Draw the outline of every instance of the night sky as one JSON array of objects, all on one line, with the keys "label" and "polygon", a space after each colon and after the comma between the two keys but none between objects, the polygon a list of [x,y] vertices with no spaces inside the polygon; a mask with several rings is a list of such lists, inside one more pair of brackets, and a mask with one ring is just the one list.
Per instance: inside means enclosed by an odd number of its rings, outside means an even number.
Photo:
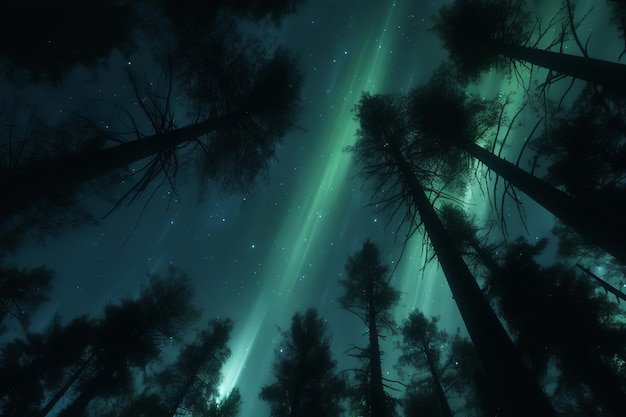
[{"label": "night sky", "polygon": [[[403,235],[396,236],[396,220],[386,226],[389,217],[368,206],[369,192],[354,175],[359,171],[344,148],[354,143],[357,126],[351,113],[362,92],[402,94],[428,80],[433,70],[448,57],[437,37],[429,31],[432,17],[444,2],[405,0],[307,0],[298,13],[286,18],[278,29],[262,28],[268,43],[282,44],[296,53],[306,77],[303,92],[303,107],[298,123],[304,129],[285,136],[267,180],[261,179],[250,195],[232,194],[212,190],[199,202],[193,178],[179,178],[177,197],[164,185],[142,212],[145,199],[116,211],[96,225],[67,230],[58,238],[49,238],[43,246],[30,242],[20,249],[12,261],[23,267],[45,264],[57,273],[50,299],[34,316],[31,331],[43,331],[57,313],[66,321],[80,313],[98,314],[106,303],[137,294],[148,273],[164,273],[169,263],[190,275],[194,284],[196,305],[204,310],[199,326],[211,317],[231,317],[235,323],[230,344],[233,356],[223,369],[223,392],[239,386],[243,402],[241,416],[265,415],[266,405],[257,398],[261,386],[271,382],[270,367],[279,338],[278,328],[287,329],[294,313],[314,306],[327,321],[333,336],[333,350],[341,370],[350,365],[344,353],[352,343],[365,344],[363,325],[347,312],[338,308],[339,282],[348,256],[360,249],[366,237],[381,245],[386,262],[394,269],[400,257]],[[116,51],[98,75],[78,70],[57,87],[41,86],[26,87],[18,93],[53,120],[80,108],[92,113],[107,106],[101,100],[127,104],[133,100],[123,69],[130,67],[138,74],[158,75],[145,49],[140,48],[128,57]],[[423,259],[422,236],[412,237],[391,281],[403,295],[395,316],[399,323],[416,307],[428,315],[441,315],[441,324],[451,332],[463,325],[437,263],[432,261],[422,272]],[[595,9],[586,19],[579,33],[592,36],[588,50],[596,57],[615,60],[621,49],[614,29],[608,25],[604,1],[578,1],[578,14],[593,5]],[[527,202],[528,234],[517,224],[514,207],[508,207],[510,239],[523,232],[531,242],[549,233],[553,217]],[[504,79],[501,74],[489,73],[471,90],[487,98],[517,90],[516,81]],[[492,208],[478,187],[469,187],[464,197],[466,208],[480,223],[489,220]],[[525,112],[504,155],[515,156],[535,116]],[[101,216],[109,210],[112,202],[94,197],[86,202]],[[547,17],[551,15],[553,1],[534,0],[533,7]],[[389,356],[383,356],[384,371],[393,373],[395,360],[388,345]],[[116,123],[118,115],[109,108],[98,123]],[[512,109],[524,97],[520,91],[513,98]],[[492,240],[503,240],[503,234],[494,228]]]}]

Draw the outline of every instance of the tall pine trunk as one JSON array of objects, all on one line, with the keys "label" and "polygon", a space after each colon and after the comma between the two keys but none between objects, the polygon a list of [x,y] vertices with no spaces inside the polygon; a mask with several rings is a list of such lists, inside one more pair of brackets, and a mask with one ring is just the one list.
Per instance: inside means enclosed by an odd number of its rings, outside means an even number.
[{"label": "tall pine trunk", "polygon": [[451,291],[475,348],[478,357],[484,368],[492,395],[503,416],[556,416],[554,410],[536,381],[522,361],[521,357],[493,310],[485,298],[475,279],[451,240],[409,164],[398,149],[389,149],[394,158],[400,175],[407,186],[445,275]]},{"label": "tall pine trunk", "polygon": [[383,385],[381,362],[381,356],[378,335],[378,329],[376,321],[376,311],[373,290],[370,280],[368,291],[369,305],[369,343],[370,391],[370,405],[371,417],[387,417],[386,402],[386,398]]},{"label": "tall pine trunk", "polygon": [[27,173],[12,178],[7,176],[0,184],[0,194],[6,197],[5,202],[0,207],[0,218],[6,218],[18,213],[23,210],[44,199],[66,192],[71,192],[82,184],[124,168],[133,163],[165,151],[179,147],[185,143],[225,127],[237,119],[237,115],[230,115],[219,118],[208,120],[168,132],[161,133],[108,148],[79,152],[50,160],[45,160],[30,167]]},{"label": "tall pine trunk", "polygon": [[537,49],[523,46],[493,42],[487,47],[497,53],[512,59],[523,61],[548,69],[560,74],[566,75],[598,85],[604,86],[608,91],[626,93],[626,65],[602,60]]},{"label": "tall pine trunk", "polygon": [[[594,396],[602,401],[603,405],[612,416],[621,416],[626,408],[626,395],[621,382],[602,359],[597,357],[593,349],[581,351],[577,349],[573,349],[569,352],[560,351],[556,354],[567,367],[578,374],[580,380],[587,385]],[[499,266],[494,258],[486,254],[480,259],[492,275],[502,278],[506,278],[506,272]],[[543,302],[542,300],[528,300],[530,310],[535,302]],[[550,298],[549,290],[543,292],[546,298]],[[475,250],[484,252],[478,244]],[[520,294],[510,295],[514,298]],[[534,285],[531,281],[527,285]],[[551,278],[547,276],[543,278]]]},{"label": "tall pine trunk", "polygon": [[67,392],[83,373],[86,369],[91,363],[95,356],[95,351],[90,354],[90,355],[79,367],[76,371],[74,371],[64,384],[47,403],[44,407],[38,414],[39,417],[45,417],[52,409],[58,402]]},{"label": "tall pine trunk", "polygon": [[433,379],[434,387],[441,409],[443,413],[443,417],[453,417],[453,414],[445,394],[438,369],[432,354],[432,352],[428,344],[424,338],[422,338],[422,345],[426,358],[429,371]]},{"label": "tall pine trunk", "polygon": [[525,171],[474,143],[469,141],[462,141],[459,146],[481,162],[495,173],[534,200],[557,217],[565,224],[578,232],[590,243],[602,248],[622,263],[626,263],[626,222],[621,218],[617,218],[591,202],[582,202],[567,194],[557,188]]},{"label": "tall pine trunk", "polygon": [[103,385],[105,385],[105,381],[109,380],[113,377],[115,370],[111,368],[106,368],[99,373],[94,379],[88,382],[86,387],[82,390],[77,398],[67,407],[58,414],[58,417],[79,417],[83,416],[86,409],[93,399],[96,398]]}]

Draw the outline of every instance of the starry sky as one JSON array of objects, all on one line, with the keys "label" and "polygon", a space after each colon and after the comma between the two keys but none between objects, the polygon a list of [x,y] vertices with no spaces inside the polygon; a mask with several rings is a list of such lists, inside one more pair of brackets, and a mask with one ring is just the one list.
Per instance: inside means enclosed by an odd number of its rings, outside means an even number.
[{"label": "starry sky", "polygon": [[[368,206],[368,189],[355,174],[359,171],[344,148],[354,143],[357,125],[351,112],[363,91],[401,94],[424,82],[447,56],[437,37],[429,31],[432,17],[445,1],[385,0],[307,0],[296,15],[287,17],[278,29],[261,29],[268,43],[280,43],[296,52],[306,77],[303,92],[303,107],[298,124],[304,128],[285,137],[267,180],[261,180],[251,193],[231,195],[212,190],[199,202],[193,179],[179,180],[177,196],[163,186],[143,211],[145,200],[118,210],[95,226],[86,225],[47,240],[44,246],[29,243],[15,255],[15,263],[22,266],[46,264],[57,272],[50,300],[35,315],[31,331],[42,331],[57,313],[67,320],[80,313],[98,314],[106,303],[137,294],[146,274],[164,272],[170,263],[193,277],[196,305],[203,309],[204,318],[231,317],[235,323],[230,344],[233,356],[224,368],[223,393],[238,385],[243,401],[241,416],[262,415],[265,405],[257,398],[261,386],[271,382],[270,367],[279,338],[278,327],[286,329],[294,312],[315,306],[328,321],[333,337],[333,351],[341,369],[350,366],[343,352],[353,343],[364,343],[362,323],[338,307],[337,299],[341,294],[338,283],[348,256],[359,250],[367,237],[378,243],[394,273],[391,283],[404,294],[394,316],[400,323],[414,307],[429,315],[441,315],[441,325],[452,331],[463,325],[436,261],[423,268],[422,236],[412,237],[399,263],[403,235],[395,236],[397,223]],[[78,108],[102,106],[97,100],[133,101],[121,67],[156,74],[150,66],[149,52],[140,48],[129,57],[117,52],[112,55],[103,77],[79,70],[58,87],[25,87],[22,91],[54,120]],[[617,37],[608,24],[603,1],[580,0],[578,10],[596,6],[581,27],[581,32],[592,35],[589,49],[596,57],[614,59],[619,53],[619,41],[607,42]],[[516,91],[518,85],[495,73],[488,73],[472,91],[487,97]],[[549,233],[553,218],[527,201],[528,238],[533,240]],[[484,194],[476,187],[468,187],[463,199],[478,221],[488,220],[492,211]],[[514,132],[512,144],[504,153],[513,156],[527,131],[522,126]],[[555,2],[536,0],[530,6],[549,17]],[[105,214],[111,202],[94,198],[88,202],[96,213]],[[524,231],[515,220],[514,208],[510,206],[510,233],[513,238]],[[105,126],[116,121],[113,112],[97,121]],[[383,360],[384,372],[393,373],[394,360]],[[533,114],[520,117],[523,126],[532,126]],[[494,231],[493,240],[504,239],[500,232]],[[522,94],[513,95],[514,103],[522,99]]]}]

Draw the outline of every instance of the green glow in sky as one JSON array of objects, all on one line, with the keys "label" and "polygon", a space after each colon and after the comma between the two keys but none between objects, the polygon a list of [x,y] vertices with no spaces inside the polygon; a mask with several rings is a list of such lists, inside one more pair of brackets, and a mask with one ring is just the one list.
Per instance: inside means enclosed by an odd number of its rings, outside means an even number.
[{"label": "green glow in sky", "polygon": [[[240,329],[232,340],[233,351],[231,359],[223,369],[224,378],[220,391],[222,395],[230,391],[237,383],[261,328],[272,327],[276,314],[285,311],[289,298],[316,248],[325,244],[322,240],[336,224],[326,219],[328,213],[335,212],[338,198],[348,193],[355,184],[349,180],[348,172],[351,166],[351,155],[342,149],[354,143],[357,124],[353,119],[352,110],[362,91],[373,91],[384,82],[388,67],[384,50],[395,41],[386,31],[399,9],[390,5],[386,18],[378,29],[373,28],[370,35],[359,41],[362,46],[360,53],[354,54],[347,51],[341,62],[337,62],[327,90],[336,97],[341,97],[341,104],[333,109],[332,113],[327,115],[320,132],[318,153],[324,156],[324,162],[311,158],[313,164],[303,176],[305,183],[302,188],[310,191],[304,202],[297,193],[290,203],[293,208],[288,212],[299,213],[285,220],[275,238],[276,244],[274,250],[281,251],[285,244],[290,250],[289,261],[285,264],[282,254],[270,253],[266,262],[270,265],[266,269],[268,276],[280,276],[278,286],[258,297],[246,321],[237,325]],[[268,373],[272,357],[267,357],[266,373]]]}]

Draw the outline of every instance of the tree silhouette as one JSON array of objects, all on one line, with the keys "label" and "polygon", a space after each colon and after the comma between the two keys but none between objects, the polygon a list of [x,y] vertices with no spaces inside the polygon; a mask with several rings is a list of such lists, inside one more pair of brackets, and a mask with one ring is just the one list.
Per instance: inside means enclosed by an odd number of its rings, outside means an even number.
[{"label": "tree silhouette", "polygon": [[40,415],[41,402],[56,391],[61,391],[57,388],[75,381],[72,377],[78,369],[85,368],[96,324],[85,316],[80,316],[63,326],[57,317],[48,329],[42,334],[27,333],[24,338],[17,338],[3,346],[0,356],[0,372],[3,376],[0,386],[0,411],[3,416],[23,417]]},{"label": "tree silhouette", "polygon": [[38,306],[48,299],[46,293],[50,288],[53,276],[53,272],[47,268],[42,266],[28,270],[24,268],[20,269],[16,267],[4,267],[0,268],[0,336],[7,330],[5,322],[10,318],[16,319],[24,330],[28,327],[30,315]]},{"label": "tree silhouette", "polygon": [[[4,151],[0,155],[0,185],[28,172],[29,167],[39,161],[99,147],[104,139],[90,123],[78,118],[68,120],[53,126],[36,114],[30,115],[25,122],[21,123],[20,107],[16,103],[11,112],[2,112],[2,126],[0,130],[0,139]],[[14,253],[26,236],[42,242],[45,236],[56,236],[69,225],[74,226],[88,222],[95,223],[93,215],[69,195],[57,195],[33,205],[29,210],[25,210],[10,218],[0,218],[0,248],[9,253]],[[121,181],[122,177],[111,175],[100,179],[81,189],[84,194],[95,193],[106,185]]]},{"label": "tree silhouette", "polygon": [[[233,323],[229,320],[216,320],[209,321],[208,329],[201,331],[194,342],[182,348],[176,362],[166,368],[158,374],[156,378],[161,388],[161,397],[166,410],[166,415],[172,417],[182,410],[199,415],[207,414],[213,409],[219,408],[220,399],[218,390],[221,379],[221,368],[230,355],[230,350],[227,345]],[[236,416],[239,406],[239,401],[235,401],[236,405],[230,414],[222,414]],[[239,398],[238,390],[230,394],[234,399]]]},{"label": "tree silhouette", "polygon": [[[574,270],[558,265],[547,267],[540,266],[535,259],[545,247],[547,241],[543,240],[533,245],[520,238],[507,248],[500,266],[497,270],[491,271],[488,277],[488,292],[495,299],[499,310],[515,335],[516,340],[529,359],[535,372],[545,376],[549,371],[550,360],[556,360],[558,369],[561,373],[561,387],[570,390],[577,398],[582,409],[597,414],[618,416],[622,413],[626,404],[626,374],[617,363],[623,363],[626,356],[626,333],[616,320],[620,313],[619,307],[596,292],[593,283],[576,274]],[[592,395],[586,394],[580,383],[585,385]]]},{"label": "tree silhouette", "polygon": [[196,335],[195,340],[181,347],[176,361],[150,375],[144,376],[143,389],[138,395],[132,390],[113,404],[109,401],[103,402],[101,409],[96,408],[92,413],[108,417],[169,417],[183,414],[200,417],[237,416],[241,403],[241,398],[237,387],[223,398],[219,397],[218,386],[221,380],[221,367],[230,354],[227,344],[233,323],[227,319],[214,319],[209,321],[207,327]]},{"label": "tree silhouette", "polygon": [[[248,191],[260,177],[268,172],[276,147],[287,132],[295,127],[302,77],[293,55],[281,48],[271,48],[261,40],[243,36],[232,16],[244,16],[256,20],[271,17],[277,23],[300,3],[296,0],[274,1],[203,2],[199,1],[177,2],[177,12],[169,9],[165,1],[124,4],[139,21],[132,24],[149,32],[151,38],[158,39],[155,60],[163,69],[163,76],[156,83],[147,80],[144,87],[134,76],[129,77],[136,96],[137,109],[120,107],[121,114],[129,117],[125,127],[113,126],[111,130],[99,130],[96,123],[86,121],[87,130],[61,128],[58,137],[75,136],[81,146],[52,153],[35,151],[35,157],[24,158],[25,150],[37,149],[42,140],[34,140],[32,148],[13,137],[2,138],[7,150],[0,165],[0,192],[7,192],[7,203],[0,208],[0,244],[15,248],[21,235],[38,228],[44,233],[57,229],[58,223],[82,222],[89,217],[75,204],[84,196],[122,181],[112,181],[117,174],[133,186],[118,199],[112,211],[125,201],[132,202],[156,180],[169,185],[176,194],[175,179],[181,167],[196,168],[202,189],[209,181],[229,191]],[[175,116],[173,111],[183,94],[188,107],[186,117]],[[39,3],[51,5],[58,3],[71,6],[72,0],[50,0]],[[192,26],[186,19],[191,16],[210,19]],[[197,8],[215,9],[213,14],[196,14]],[[177,32],[174,20],[181,18],[184,30]],[[82,6],[73,11],[77,15],[87,13]],[[138,111],[143,113],[145,120],[141,120]]]},{"label": "tree silhouette", "polygon": [[[457,246],[470,248],[488,272],[486,283],[488,292],[495,302],[516,337],[516,342],[523,351],[536,374],[545,377],[549,374],[551,363],[556,357],[559,369],[569,368],[560,386],[576,391],[576,384],[583,381],[591,386],[595,383],[591,390],[598,399],[614,402],[613,411],[617,405],[621,394],[613,388],[606,390],[584,374],[592,354],[598,356],[604,355],[604,359],[593,358],[599,362],[605,361],[604,366],[597,364],[599,373],[609,380],[618,381],[626,375],[616,377],[619,373],[607,358],[622,356],[626,347],[625,334],[616,326],[615,318],[619,311],[617,307],[599,294],[594,288],[595,283],[606,292],[615,295],[617,300],[624,299],[624,294],[579,264],[575,265],[592,279],[586,279],[563,266],[542,267],[534,260],[545,248],[547,240],[543,239],[532,245],[520,238],[504,250],[504,255],[497,256],[496,251],[479,242],[475,233],[476,229],[458,209],[447,207],[443,217],[453,230],[464,230],[466,233],[453,233]],[[581,339],[603,347],[574,349],[585,344]],[[580,392],[576,392],[583,403],[590,401]],[[584,366],[579,366],[584,355],[588,356]],[[588,412],[596,407],[586,404]],[[572,366],[583,370],[570,370]],[[576,360],[571,355],[580,355]],[[570,349],[575,352],[562,353]]]},{"label": "tree silhouette", "polygon": [[451,343],[451,354],[456,366],[456,373],[457,379],[454,385],[454,389],[463,393],[465,401],[464,411],[467,413],[473,413],[480,416],[495,415],[498,413],[497,405],[498,401],[491,397],[492,394],[489,388],[484,369],[477,356],[473,344],[465,338],[461,337],[457,333],[454,337]]},{"label": "tree silhouette", "polygon": [[381,364],[383,352],[380,347],[380,340],[384,339],[383,331],[394,331],[395,325],[391,316],[391,310],[398,302],[400,293],[390,285],[387,266],[383,265],[379,248],[369,240],[364,242],[362,249],[349,257],[345,269],[348,277],[339,281],[344,290],[343,295],[338,299],[342,308],[354,314],[367,326],[369,343],[367,348],[356,348],[360,352],[355,355],[363,360],[365,364],[367,379],[367,395],[365,400],[368,416],[388,416],[392,415],[393,410],[385,392],[385,385],[382,374]]},{"label": "tree silhouette", "polygon": [[275,382],[262,388],[258,396],[269,404],[272,417],[340,416],[343,411],[343,402],[346,391],[345,380],[337,374],[335,361],[330,350],[330,338],[327,334],[327,323],[317,315],[316,309],[309,309],[304,313],[294,313],[289,331],[282,334],[282,339],[276,354],[272,369]]},{"label": "tree silhouette", "polygon": [[462,75],[470,79],[477,79],[480,73],[498,61],[498,56],[511,60],[523,61],[546,68],[559,74],[570,76],[604,87],[607,91],[623,93],[625,89],[623,80],[626,76],[626,66],[617,63],[534,48],[526,46],[526,42],[529,37],[529,13],[524,10],[525,2],[518,0],[457,0],[450,6],[443,6],[436,17],[433,30],[442,40],[449,51],[451,59],[458,65]]},{"label": "tree silhouette", "polygon": [[132,368],[144,369],[149,363],[159,359],[162,345],[166,340],[177,339],[190,323],[197,316],[197,312],[191,304],[192,292],[188,277],[171,267],[165,280],[154,275],[142,289],[139,298],[135,300],[125,299],[118,305],[108,304],[104,310],[104,316],[98,323],[90,353],[81,366],[69,377],[68,382],[61,387],[39,414],[44,417],[50,411],[62,396],[67,394],[71,387],[77,394],[72,401],[59,415],[64,417],[81,415],[94,398],[109,398],[130,391],[133,383]]},{"label": "tree silhouette", "polygon": [[468,98],[451,78],[451,73],[444,68],[436,73],[429,83],[410,92],[408,108],[409,122],[425,141],[434,142],[428,145],[432,152],[430,157],[445,160],[452,158],[459,158],[466,162],[468,156],[475,158],[500,177],[527,195],[556,216],[565,224],[573,228],[592,244],[597,245],[622,262],[626,262],[626,247],[621,240],[622,233],[626,233],[626,224],[622,218],[605,209],[594,201],[581,201],[571,196],[478,145],[476,141],[486,136],[489,131],[489,125],[495,122],[489,111],[484,114],[476,111],[476,98]]},{"label": "tree silhouette", "polygon": [[444,204],[439,211],[441,220],[449,234],[451,239],[455,242],[457,248],[462,255],[468,257],[474,257],[483,265],[489,268],[497,268],[498,265],[494,262],[492,253],[496,251],[499,245],[486,242],[485,236],[479,237],[480,229],[472,223],[466,212],[450,204]]},{"label": "tree silhouette", "polygon": [[[457,334],[453,336],[438,327],[438,317],[427,319],[423,313],[414,310],[401,327],[402,340],[399,345],[401,352],[398,364],[402,373],[411,375],[405,397],[405,414],[411,416],[422,413],[433,416],[451,416],[462,411],[468,412],[472,409],[485,415],[490,415],[488,392],[483,392],[484,373],[471,343]],[[463,400],[463,407],[453,412],[451,401]]]},{"label": "tree silhouette", "polygon": [[445,393],[446,389],[446,372],[450,372],[452,363],[441,357],[441,347],[447,343],[448,335],[438,328],[438,318],[427,319],[422,312],[413,311],[401,327],[402,340],[401,347],[402,354],[399,360],[401,366],[410,365],[419,372],[425,368],[428,374],[426,387],[426,391],[433,393],[437,404],[435,415],[452,417],[453,413]]},{"label": "tree silhouette", "polygon": [[167,121],[171,113],[149,114],[158,133],[146,137],[137,131],[137,140],[120,143],[115,146],[84,150],[66,155],[30,163],[27,169],[17,171],[17,175],[8,174],[0,179],[0,191],[10,197],[0,210],[0,218],[5,221],[11,216],[29,208],[38,201],[73,192],[81,184],[126,167],[131,163],[147,159],[139,185],[143,186],[161,173],[175,175],[180,150],[185,147],[202,159],[214,179],[224,176],[224,181],[250,187],[258,175],[267,170],[277,144],[287,131],[293,127],[301,80],[293,57],[285,50],[277,50],[272,57],[256,62],[241,63],[229,84],[236,89],[224,102],[214,102],[212,110],[203,120],[182,128],[177,128]]},{"label": "tree silhouette", "polygon": [[0,26],[0,67],[13,79],[19,79],[23,75],[30,81],[39,81],[43,80],[58,84],[74,66],[80,65],[95,67],[108,57],[113,49],[132,50],[132,34],[138,24],[138,18],[131,2],[110,0],[100,1],[93,4],[72,0],[46,0],[25,2],[5,1],[0,2],[0,15],[2,19]]},{"label": "tree silhouette", "polygon": [[[605,100],[587,87],[572,106],[559,114],[547,125],[545,131],[530,145],[536,152],[535,165],[547,168],[546,180],[582,201],[591,201],[616,217],[620,217],[626,207],[626,189],[623,184],[626,177],[626,151],[623,140],[626,130],[626,119],[624,119],[624,101],[620,99]],[[581,255],[585,256],[598,257],[603,256],[591,243],[563,225],[557,225],[552,232],[559,237],[559,249],[560,255],[573,258]]]},{"label": "tree silhouette", "polygon": [[571,195],[582,200],[589,199],[595,200],[604,207],[621,213],[626,206],[626,191],[622,185],[626,174],[626,148],[622,140],[626,132],[626,120],[623,115],[625,102],[619,99],[605,100],[588,87],[581,94],[570,109],[566,109],[556,116],[532,145],[537,154],[538,164],[547,165],[546,179],[551,183],[562,188]]},{"label": "tree silhouette", "polygon": [[[413,231],[423,225],[440,263],[460,312],[486,374],[489,387],[500,408],[510,415],[554,415],[553,409],[520,358],[519,354],[480,289],[437,215],[426,193],[427,187],[434,189],[436,174],[432,156],[435,149],[430,148],[431,142],[423,141],[424,136],[412,129],[406,118],[404,99],[364,93],[355,109],[356,117],[360,124],[357,143],[351,149],[362,168],[361,174],[373,183],[374,190],[372,202],[390,210],[394,213],[404,209],[403,221]],[[518,386],[517,390],[509,390],[510,386]]]},{"label": "tree silhouette", "polygon": [[619,29],[620,34],[620,38],[625,41],[624,49],[623,49],[618,58],[619,61],[626,52],[626,2],[623,0],[607,0],[610,6],[611,14],[610,19],[612,23],[616,25]]},{"label": "tree silhouette", "polygon": [[247,0],[206,2],[198,0],[175,1],[171,0],[142,0],[133,2],[110,0],[100,1],[94,5],[74,0],[44,0],[28,2],[18,2],[5,0],[0,3],[0,16],[4,17],[0,26],[0,67],[12,80],[19,81],[24,78],[28,81],[48,81],[57,85],[74,68],[80,65],[90,68],[99,67],[116,48],[127,54],[137,48],[136,35],[142,32],[162,31],[163,26],[173,28],[173,33],[164,33],[165,38],[175,37],[179,46],[193,38],[211,31],[215,27],[220,16],[233,15],[257,21],[269,18],[277,26],[285,16],[296,11],[302,0]]}]

